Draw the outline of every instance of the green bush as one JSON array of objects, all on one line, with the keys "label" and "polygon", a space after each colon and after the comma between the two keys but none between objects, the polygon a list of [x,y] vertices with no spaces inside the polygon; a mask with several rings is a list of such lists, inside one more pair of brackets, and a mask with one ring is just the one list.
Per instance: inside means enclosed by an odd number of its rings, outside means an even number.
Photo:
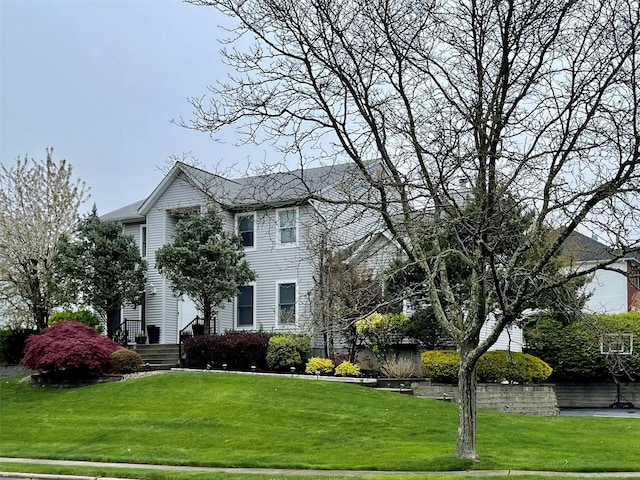
[{"label": "green bush", "polygon": [[356,377],[360,375],[360,368],[356,365],[355,365],[348,361],[343,361],[335,370],[335,375],[337,376],[352,377]]},{"label": "green bush", "polygon": [[421,356],[422,369],[426,377],[431,378],[433,381],[447,383],[457,383],[459,364],[459,355],[457,351],[453,350],[432,350],[423,352]]},{"label": "green bush", "polygon": [[92,312],[88,310],[79,310],[75,311],[69,310],[63,310],[52,314],[49,319],[48,323],[49,327],[59,321],[73,321],[96,328],[100,326],[100,319]]},{"label": "green bush", "polygon": [[[519,352],[511,352],[502,350],[486,352],[478,362],[476,371],[478,383],[500,383],[504,381],[522,383],[537,383],[545,381],[552,373],[551,367],[539,358]],[[447,350],[443,351],[427,351],[422,354],[422,368],[426,376],[437,382],[452,383],[457,383],[458,378],[459,358],[458,352],[454,350]]]},{"label": "green bush", "polygon": [[16,365],[20,363],[23,357],[26,343],[28,337],[33,334],[36,333],[35,330],[25,329],[15,329],[7,328],[0,329],[0,365]]},{"label": "green bush", "polygon": [[331,374],[334,368],[334,362],[330,359],[318,357],[313,357],[306,363],[305,373],[310,374],[318,374],[316,373],[325,374]]},{"label": "green bush", "polygon": [[294,367],[301,372],[312,353],[311,338],[303,335],[287,334],[273,335],[269,340],[266,359],[268,368],[275,370],[285,370]]},{"label": "green bush", "polygon": [[[578,319],[567,325],[558,319],[546,317],[533,318],[532,325],[524,330],[527,352],[539,357],[553,367],[552,381],[596,381],[612,378],[607,356],[600,353],[600,336],[604,333],[631,333],[636,338],[640,338],[640,313],[630,312],[621,314],[589,315]],[[627,373],[633,378],[640,376],[640,353],[635,348],[632,356],[620,357]]]},{"label": "green bush", "polygon": [[137,372],[141,370],[144,365],[142,357],[135,351],[124,348],[119,348],[110,355],[109,362],[109,372],[125,374]]}]

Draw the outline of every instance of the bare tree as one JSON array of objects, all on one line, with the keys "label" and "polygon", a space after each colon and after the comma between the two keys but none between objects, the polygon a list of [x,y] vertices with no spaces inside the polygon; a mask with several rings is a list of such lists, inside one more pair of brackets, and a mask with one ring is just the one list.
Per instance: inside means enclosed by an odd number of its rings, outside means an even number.
[{"label": "bare tree", "polygon": [[39,329],[46,327],[51,309],[63,301],[54,265],[58,241],[72,234],[78,219],[78,209],[86,197],[87,191],[84,182],[72,179],[72,167],[64,160],[55,163],[52,156],[54,149],[47,149],[45,162],[18,158],[15,164],[9,167],[1,165],[0,172],[0,297],[9,315],[22,318]]},{"label": "bare tree", "polygon": [[[196,5],[212,5],[238,21],[223,55],[238,74],[211,90],[210,104],[194,98],[196,117],[190,127],[214,134],[229,124],[246,130],[248,141],[272,139],[287,153],[298,155],[303,166],[319,158],[354,162],[371,189],[366,195],[344,193],[343,202],[377,212],[406,257],[424,272],[424,281],[436,318],[455,340],[460,352],[459,389],[460,405],[457,456],[476,460],[475,363],[494,342],[504,326],[520,319],[523,309],[539,296],[552,294],[568,281],[605,265],[582,271],[571,264],[561,277],[547,275],[547,265],[559,252],[566,238],[578,228],[597,232],[615,248],[612,260],[638,247],[637,191],[640,156],[639,63],[640,9],[637,0],[497,1],[493,0],[422,2],[410,0],[191,0]],[[514,198],[532,211],[533,219],[512,249],[512,236],[503,230],[505,198]],[[449,282],[448,264],[463,263],[469,271],[471,289],[464,300]],[[480,329],[490,314],[496,316],[493,331],[481,342]],[[456,239],[442,249],[438,240],[443,230]],[[549,227],[561,232],[550,241]],[[247,38],[255,40],[244,50]],[[463,209],[467,201],[475,208]]]}]

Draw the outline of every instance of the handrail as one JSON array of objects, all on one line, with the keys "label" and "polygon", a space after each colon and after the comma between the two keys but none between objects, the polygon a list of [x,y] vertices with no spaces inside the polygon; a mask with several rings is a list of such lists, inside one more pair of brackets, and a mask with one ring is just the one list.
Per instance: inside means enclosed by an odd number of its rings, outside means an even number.
[{"label": "handrail", "polygon": [[[197,316],[183,328],[179,332],[179,356],[181,365],[185,357],[184,352],[184,341],[188,338],[196,336],[204,335],[204,319],[202,319],[198,316]],[[193,328],[195,325],[195,329]]]},{"label": "handrail", "polygon": [[124,319],[119,326],[115,328],[113,333],[112,340],[117,343],[121,345],[126,346],[130,343],[135,343],[135,338],[140,332],[144,333],[142,327],[142,320],[132,320]]}]

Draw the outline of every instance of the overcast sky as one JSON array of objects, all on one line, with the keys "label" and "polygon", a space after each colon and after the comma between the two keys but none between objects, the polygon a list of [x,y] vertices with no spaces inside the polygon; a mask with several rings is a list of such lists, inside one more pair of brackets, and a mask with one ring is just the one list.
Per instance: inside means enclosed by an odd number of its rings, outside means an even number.
[{"label": "overcast sky", "polygon": [[261,148],[234,148],[232,139],[223,145],[212,141],[207,134],[185,129],[171,123],[171,119],[194,118],[187,97],[201,97],[216,79],[224,79],[226,69],[219,58],[220,40],[226,35],[218,26],[229,21],[211,7],[198,7],[175,0],[0,0],[0,161],[6,165],[13,164],[18,156],[45,159],[45,147],[54,146],[54,159],[64,158],[73,165],[75,176],[83,179],[92,190],[87,211],[93,202],[102,214],[146,197],[163,177],[161,170],[170,156],[190,153],[205,167],[235,164],[241,169],[249,162],[269,161],[275,153]]}]

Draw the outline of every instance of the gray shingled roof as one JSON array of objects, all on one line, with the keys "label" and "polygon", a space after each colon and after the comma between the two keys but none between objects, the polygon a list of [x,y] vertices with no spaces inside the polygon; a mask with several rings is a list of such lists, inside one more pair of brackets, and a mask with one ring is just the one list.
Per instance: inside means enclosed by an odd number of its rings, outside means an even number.
[{"label": "gray shingled roof", "polygon": [[[303,203],[314,196],[323,195],[343,196],[355,188],[357,178],[361,178],[358,168],[352,163],[302,169],[289,172],[280,172],[229,179],[177,161],[176,167],[189,177],[192,182],[227,208],[233,210],[244,210],[257,207],[268,206],[273,207]],[[143,199],[139,201],[103,215],[102,220],[135,221],[144,220],[144,216],[140,214],[140,208],[148,199]],[[375,166],[378,162],[370,162],[371,166]]]}]

